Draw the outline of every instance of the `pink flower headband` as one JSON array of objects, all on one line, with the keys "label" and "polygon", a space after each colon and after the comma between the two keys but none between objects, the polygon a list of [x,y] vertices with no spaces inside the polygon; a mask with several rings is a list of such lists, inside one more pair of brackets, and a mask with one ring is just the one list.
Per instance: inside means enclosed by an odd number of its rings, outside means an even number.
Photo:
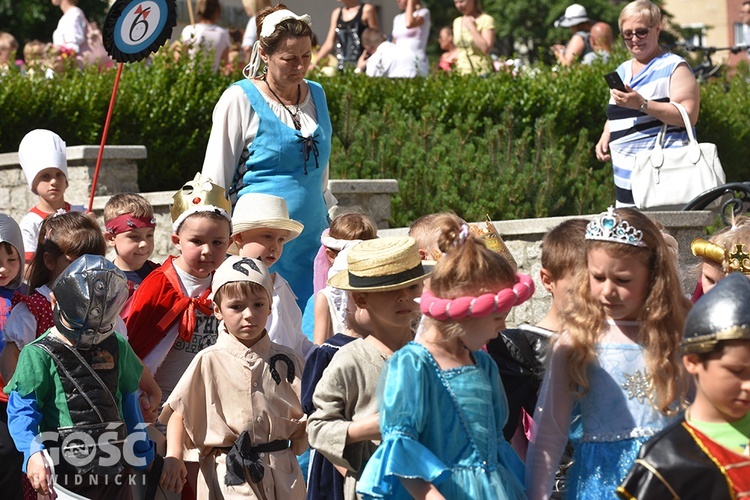
[{"label": "pink flower headband", "polygon": [[488,293],[477,297],[469,296],[460,297],[455,299],[443,299],[435,296],[427,290],[422,293],[420,305],[421,312],[425,315],[440,321],[444,321],[450,319],[459,321],[468,317],[479,318],[484,317],[496,311],[503,313],[508,311],[514,306],[522,304],[533,296],[535,287],[532,279],[529,275],[518,273],[516,283],[510,288],[505,288],[494,294]]}]

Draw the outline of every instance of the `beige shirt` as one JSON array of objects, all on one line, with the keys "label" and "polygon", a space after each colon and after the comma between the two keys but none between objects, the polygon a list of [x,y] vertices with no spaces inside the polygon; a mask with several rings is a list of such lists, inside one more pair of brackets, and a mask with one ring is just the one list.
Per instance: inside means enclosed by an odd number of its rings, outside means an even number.
[{"label": "beige shirt", "polygon": [[[292,350],[274,343],[266,335],[249,349],[227,332],[222,322],[216,344],[198,353],[166,402],[160,420],[165,422],[174,410],[183,414],[185,425],[185,449],[198,451],[201,469],[199,475],[198,498],[255,498],[287,500],[305,498],[305,483],[295,453],[302,453],[307,447],[306,423],[300,402],[302,363]],[[264,467],[264,479],[259,483],[254,483],[246,472],[247,483],[231,487],[224,484],[226,454],[239,436],[246,429],[253,444],[262,444],[278,440],[292,440],[291,448],[279,452],[261,453]],[[276,361],[275,367],[281,380],[278,385],[272,377],[269,362],[272,357],[279,354],[287,356],[294,363],[294,374],[292,383],[287,381],[288,367],[283,361]]]},{"label": "beige shirt", "polygon": [[356,499],[356,484],[367,461],[379,445],[381,441],[367,441],[346,445],[347,428],[352,422],[377,413],[377,390],[379,379],[387,357],[372,345],[362,339],[357,339],[341,348],[324,372],[316,387],[312,401],[317,410],[309,417],[308,426],[310,445],[321,453],[334,464],[346,468],[348,472],[344,482],[344,497],[349,500]]}]

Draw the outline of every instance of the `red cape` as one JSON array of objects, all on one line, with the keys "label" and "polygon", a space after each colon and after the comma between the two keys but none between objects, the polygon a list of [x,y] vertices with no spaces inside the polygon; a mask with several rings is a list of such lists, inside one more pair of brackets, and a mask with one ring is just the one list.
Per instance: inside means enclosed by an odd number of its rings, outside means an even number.
[{"label": "red cape", "polygon": [[142,359],[163,339],[172,325],[179,321],[180,338],[187,342],[191,340],[195,326],[195,307],[205,314],[211,314],[211,301],[207,298],[210,293],[210,287],[197,298],[189,298],[183,293],[179,278],[173,266],[174,256],[170,256],[159,268],[150,273],[138,288],[132,298],[132,302],[126,320],[129,342],[137,355]]}]

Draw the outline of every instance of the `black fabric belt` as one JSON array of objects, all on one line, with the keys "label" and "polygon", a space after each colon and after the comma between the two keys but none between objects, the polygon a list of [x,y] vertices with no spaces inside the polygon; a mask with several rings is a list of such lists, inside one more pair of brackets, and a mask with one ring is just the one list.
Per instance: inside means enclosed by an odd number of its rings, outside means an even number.
[{"label": "black fabric belt", "polygon": [[248,470],[252,481],[256,483],[262,481],[264,474],[264,469],[262,460],[259,454],[281,451],[288,449],[291,444],[289,440],[277,440],[267,443],[256,445],[252,445],[249,435],[247,431],[243,431],[234,444],[228,451],[226,459],[226,467],[225,484],[229,486],[242,484],[246,482],[244,471]]}]

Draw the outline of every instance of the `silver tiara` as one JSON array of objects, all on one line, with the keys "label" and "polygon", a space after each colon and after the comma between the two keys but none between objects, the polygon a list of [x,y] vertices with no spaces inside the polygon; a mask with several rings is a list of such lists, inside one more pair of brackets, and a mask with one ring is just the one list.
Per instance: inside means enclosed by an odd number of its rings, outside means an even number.
[{"label": "silver tiara", "polygon": [[631,226],[627,221],[623,221],[619,215],[614,212],[614,207],[610,206],[607,211],[601,214],[589,222],[586,230],[585,239],[592,240],[606,241],[625,244],[633,246],[642,247],[647,246],[642,242],[643,235],[641,231]]}]

